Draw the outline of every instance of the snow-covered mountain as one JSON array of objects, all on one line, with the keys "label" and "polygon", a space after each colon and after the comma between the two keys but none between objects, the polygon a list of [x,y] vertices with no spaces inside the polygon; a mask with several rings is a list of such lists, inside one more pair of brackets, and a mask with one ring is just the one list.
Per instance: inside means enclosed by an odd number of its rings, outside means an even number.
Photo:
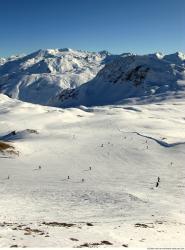
[{"label": "snow-covered mountain", "polygon": [[[176,53],[171,55],[153,54],[141,56],[126,53],[119,56],[113,56],[105,52],[95,53],[67,50],[48,50],[36,52],[30,55],[6,62],[0,68],[1,91],[18,99],[22,99],[33,103],[25,102],[0,94],[0,193],[1,197],[0,216],[0,247],[62,247],[93,247],[97,246],[134,247],[168,247],[184,247],[185,222],[184,201],[185,173],[184,169],[185,153],[185,120],[184,116],[185,96],[185,75],[184,54]],[[65,109],[40,105],[32,103],[50,104],[51,106],[74,107],[79,105],[96,106]],[[122,104],[130,100],[148,102],[140,106],[136,103]],[[167,98],[165,102],[158,102],[162,98]]]},{"label": "snow-covered mountain", "polygon": [[92,106],[112,104],[128,101],[128,98],[134,98],[138,101],[161,99],[166,98],[172,95],[184,94],[185,86],[185,55],[181,53],[177,53],[169,55],[163,55],[158,53],[156,54],[152,54],[140,56],[140,55],[125,54],[121,55],[111,62],[106,65],[102,70],[100,70],[96,77],[90,81],[74,89],[68,89],[61,92],[56,98],[51,100],[49,104],[56,106],[67,107],[80,106],[78,105]]},{"label": "snow-covered mountain", "polygon": [[49,99],[56,95],[63,89],[70,88],[74,88],[94,78],[98,71],[109,61],[113,58],[108,52],[104,51],[98,53],[92,52],[80,51],[69,49],[50,49],[46,50],[40,50],[29,55],[12,60],[1,59],[0,64],[0,92],[9,95],[10,97],[34,103],[47,104]]},{"label": "snow-covered mountain", "polygon": [[82,105],[90,106],[111,104],[127,102],[131,100],[142,102],[166,98],[172,95],[179,95],[185,94],[184,90],[185,86],[185,55],[179,52],[168,55],[164,55],[160,53],[144,55],[144,56],[127,53],[119,55],[112,55],[106,51],[96,52],[79,51],[70,49],[49,49],[47,50],[40,50],[26,56],[14,57],[0,60],[0,92],[14,98],[33,103],[45,105],[64,107],[70,107]]},{"label": "snow-covered mountain", "polygon": [[6,63],[11,61],[16,60],[24,56],[25,55],[15,55],[5,58],[0,58],[0,66],[1,66]]}]

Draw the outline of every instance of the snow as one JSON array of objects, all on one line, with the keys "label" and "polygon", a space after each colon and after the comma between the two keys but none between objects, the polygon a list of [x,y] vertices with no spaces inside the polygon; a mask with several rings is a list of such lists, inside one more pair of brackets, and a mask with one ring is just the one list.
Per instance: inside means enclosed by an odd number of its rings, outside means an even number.
[{"label": "snow", "polygon": [[168,247],[184,247],[185,221],[184,203],[185,173],[184,165],[185,157],[185,118],[184,114],[185,96],[185,55],[180,52],[168,55],[160,53],[141,55],[126,53],[119,55],[111,55],[108,51],[92,52],[64,48],[40,50],[25,56],[16,56],[0,60],[0,93],[0,111],[0,192],[1,196],[0,209],[0,247],[18,246],[23,247]]},{"label": "snow", "polygon": [[176,53],[175,54],[167,55],[162,57],[157,54],[140,56],[140,55],[125,54],[116,58],[109,63],[105,65],[105,67],[98,72],[97,76],[90,81],[79,86],[73,90],[70,89],[64,90],[51,100],[48,104],[52,106],[67,107],[72,107],[81,105],[90,106],[109,105],[130,102],[133,97],[133,101],[142,102],[147,98],[147,103],[159,98],[168,98],[175,95],[184,96],[185,80],[185,67],[183,57]]},{"label": "snow", "polygon": [[168,55],[165,55],[163,58],[163,59],[168,61],[170,62],[179,65],[177,64],[181,65],[183,64],[184,67],[185,65],[185,54],[184,54],[181,52],[176,52],[176,53]]},{"label": "snow", "polygon": [[0,92],[8,95],[13,98],[37,104],[61,107],[71,107],[83,105],[87,106],[108,105],[130,102],[131,98],[135,98],[132,102],[143,102],[147,97],[147,102],[155,101],[153,99],[160,99],[178,94],[180,96],[184,95],[185,77],[185,55],[181,52],[177,52],[173,54],[165,55],[159,52],[154,54],[142,55],[138,55],[130,53],[123,53],[120,55],[111,55],[108,51],[92,52],[84,51],[65,48],[66,49],[52,49],[40,50],[25,56],[16,56],[0,60]]},{"label": "snow", "polygon": [[[184,247],[185,221],[185,203],[184,199],[185,175],[184,163],[185,159],[185,133],[184,98],[177,98],[172,96],[164,101],[142,104],[125,104],[75,108],[63,109],[38,105],[19,101],[0,94],[0,139],[13,145],[20,155],[15,155],[0,151],[0,190],[1,194],[0,211],[0,247],[8,247],[14,245],[32,247],[76,247],[86,243],[90,244],[97,243],[102,247],[129,245],[127,247]],[[108,241],[114,245],[103,245],[102,241]],[[158,188],[155,184],[160,176],[160,182]],[[60,223],[75,224],[70,227]],[[16,134],[9,134],[16,130]],[[57,222],[52,225],[46,223]],[[86,223],[92,223],[91,227]]]},{"label": "snow", "polygon": [[22,54],[20,55],[13,55],[9,57],[5,58],[0,58],[0,66],[6,63],[11,61],[16,60],[26,55]]},{"label": "snow", "polygon": [[0,59],[0,92],[6,94],[10,97],[38,104],[46,105],[51,98],[54,97],[64,89],[76,87],[94,78],[98,72],[107,62],[111,61],[114,56],[111,56],[108,52],[104,51],[98,53],[68,49],[48,49],[44,50],[40,50],[28,55],[22,57],[18,57],[13,60]]}]

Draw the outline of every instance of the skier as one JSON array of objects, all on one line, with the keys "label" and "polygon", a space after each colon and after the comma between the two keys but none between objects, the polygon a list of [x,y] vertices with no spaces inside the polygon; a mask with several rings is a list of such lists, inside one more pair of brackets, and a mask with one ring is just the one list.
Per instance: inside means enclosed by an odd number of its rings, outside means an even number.
[{"label": "skier", "polygon": [[90,165],[89,170],[91,170],[92,169]]},{"label": "skier", "polygon": [[160,179],[160,177],[157,178],[156,187],[160,186],[159,185]]},{"label": "skier", "polygon": [[70,179],[69,175],[67,179]]},{"label": "skier", "polygon": [[82,177],[82,182],[84,182],[85,181]]}]

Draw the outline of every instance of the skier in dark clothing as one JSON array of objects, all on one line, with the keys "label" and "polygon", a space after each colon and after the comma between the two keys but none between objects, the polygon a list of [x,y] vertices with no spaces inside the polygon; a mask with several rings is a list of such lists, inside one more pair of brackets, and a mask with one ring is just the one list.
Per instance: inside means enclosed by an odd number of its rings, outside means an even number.
[{"label": "skier in dark clothing", "polygon": [[160,186],[159,185],[160,179],[160,177],[157,178],[156,187]]}]

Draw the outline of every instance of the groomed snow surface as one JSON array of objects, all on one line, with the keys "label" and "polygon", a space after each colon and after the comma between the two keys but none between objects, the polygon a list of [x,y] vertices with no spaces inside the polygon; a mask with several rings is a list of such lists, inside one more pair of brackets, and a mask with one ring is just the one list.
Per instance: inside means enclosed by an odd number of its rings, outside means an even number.
[{"label": "groomed snow surface", "polygon": [[79,108],[62,109],[26,103],[0,95],[0,140],[12,145],[17,153],[9,153],[4,150],[0,151],[0,247],[8,247],[12,246],[27,247],[125,247],[185,247],[185,241],[185,170],[184,166],[185,158],[185,130],[184,99],[172,99],[151,104],[137,105],[121,105],[87,108],[83,106]]}]

